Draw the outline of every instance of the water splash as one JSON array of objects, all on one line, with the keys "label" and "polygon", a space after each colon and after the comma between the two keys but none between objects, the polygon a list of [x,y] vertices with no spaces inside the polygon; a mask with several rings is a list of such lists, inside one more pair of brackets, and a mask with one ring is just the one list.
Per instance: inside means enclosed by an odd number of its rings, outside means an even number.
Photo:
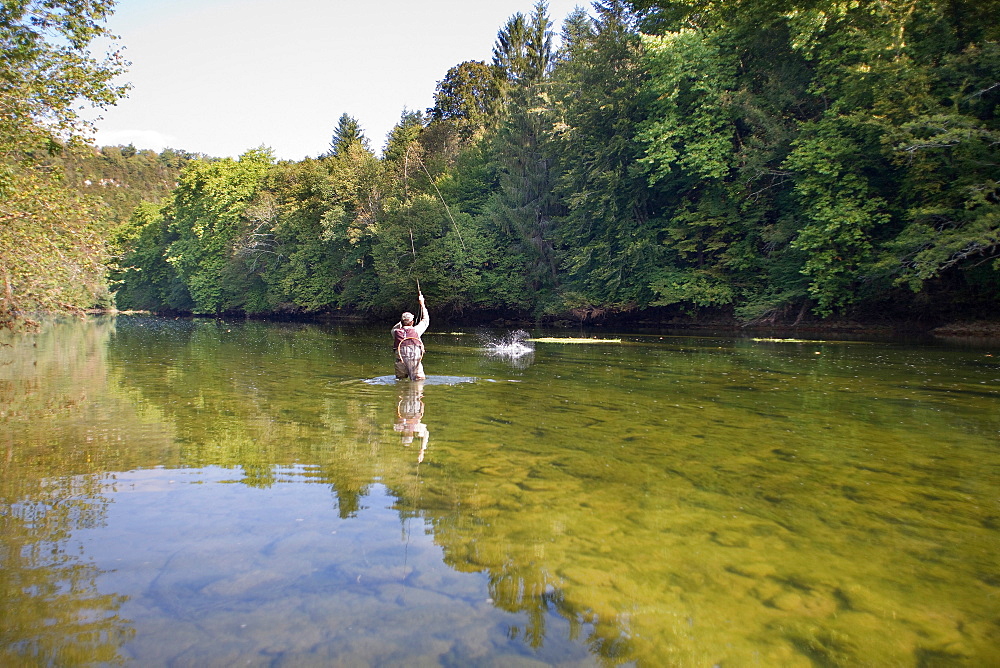
[{"label": "water splash", "polygon": [[480,333],[479,338],[483,343],[485,352],[491,356],[514,360],[534,354],[534,344],[531,340],[528,332],[519,329],[500,337]]}]

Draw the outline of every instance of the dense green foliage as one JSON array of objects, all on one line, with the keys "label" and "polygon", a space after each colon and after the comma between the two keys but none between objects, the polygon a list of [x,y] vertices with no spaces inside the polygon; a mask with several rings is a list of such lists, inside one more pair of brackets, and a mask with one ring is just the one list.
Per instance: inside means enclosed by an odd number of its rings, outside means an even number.
[{"label": "dense green foliage", "polygon": [[99,61],[92,56],[89,46],[96,38],[111,38],[103,24],[114,5],[113,1],[3,0],[0,4],[0,328],[12,326],[31,310],[77,310],[108,298],[104,266],[107,256],[105,241],[110,229],[99,214],[97,202],[64,186],[55,170],[35,159],[37,154],[54,154],[79,146],[88,126],[78,114],[81,101],[99,107],[114,103],[125,91],[111,82],[124,66],[119,54],[111,53]]},{"label": "dense green foliage", "polygon": [[138,209],[132,219],[118,306],[208,313],[349,311],[376,315],[401,308],[420,285],[437,312],[591,318],[614,313],[726,314],[747,322],[791,321],[804,315],[972,316],[992,313],[1000,299],[1000,119],[1000,33],[998,0],[887,0],[883,2],[771,0],[628,2],[605,0],[567,17],[557,44],[544,2],[499,29],[492,63],[465,61],[445,73],[428,114],[406,111],[378,157],[354,117],[342,115],[328,151],[316,160],[274,163],[263,150],[252,151],[237,161],[194,162],[163,207]]}]

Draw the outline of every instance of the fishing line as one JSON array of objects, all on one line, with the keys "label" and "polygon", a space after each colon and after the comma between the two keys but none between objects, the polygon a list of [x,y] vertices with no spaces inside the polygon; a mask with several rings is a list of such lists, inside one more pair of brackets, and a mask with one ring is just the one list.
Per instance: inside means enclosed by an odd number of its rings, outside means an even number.
[{"label": "fishing line", "polygon": [[422,160],[418,157],[418,161],[438,195],[454,228],[462,246],[463,250],[467,250],[463,239],[457,224],[451,213],[449,208],[439,189],[430,174]]},{"label": "fishing line", "polygon": [[[459,228],[440,190],[420,156],[416,155],[414,157],[423,170],[443,205],[460,241],[463,250],[468,250],[465,244]],[[411,145],[407,149],[404,159],[404,181],[408,180],[407,168],[408,170],[408,162]],[[411,233],[411,243],[412,241],[412,231]]]}]

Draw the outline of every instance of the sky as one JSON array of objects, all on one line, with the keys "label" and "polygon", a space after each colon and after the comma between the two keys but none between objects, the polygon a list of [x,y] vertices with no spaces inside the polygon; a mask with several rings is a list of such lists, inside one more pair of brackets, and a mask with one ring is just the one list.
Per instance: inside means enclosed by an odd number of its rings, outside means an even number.
[{"label": "sky", "polygon": [[[270,147],[278,159],[299,160],[326,152],[339,117],[345,112],[357,119],[375,151],[382,151],[386,137],[405,109],[422,111],[433,105],[434,88],[452,66],[468,60],[490,61],[496,34],[511,15],[531,12],[534,0],[162,0],[119,0],[107,27],[118,36],[131,66],[122,80],[133,84],[127,98],[100,113],[96,136],[97,145],[128,145],[160,151],[168,147],[216,157],[234,157],[260,145]],[[549,14],[557,37],[565,17],[577,4],[589,8],[589,0],[549,0]]]}]

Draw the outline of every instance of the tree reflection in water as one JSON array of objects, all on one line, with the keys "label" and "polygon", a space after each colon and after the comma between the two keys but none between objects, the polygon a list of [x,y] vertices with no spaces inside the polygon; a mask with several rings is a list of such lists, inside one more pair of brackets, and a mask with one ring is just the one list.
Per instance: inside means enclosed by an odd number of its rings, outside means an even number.
[{"label": "tree reflection in water", "polygon": [[[3,468],[2,508],[0,530],[6,538],[0,543],[0,588],[4,601],[0,614],[0,665],[48,665],[115,664],[123,661],[118,649],[135,633],[128,621],[118,617],[117,612],[128,596],[98,593],[97,578],[103,573],[81,555],[73,553],[69,537],[74,530],[100,525],[108,502],[101,497],[101,480],[91,476],[45,482],[31,490],[6,484],[19,474],[7,466]],[[19,501],[9,503],[11,496]]]},{"label": "tree reflection in water", "polygon": [[[87,560],[71,539],[73,531],[103,525],[109,502],[102,494],[101,460],[107,452],[107,440],[93,431],[92,425],[82,414],[92,408],[87,400],[93,368],[101,365],[111,325],[107,322],[96,326],[61,326],[58,343],[51,328],[36,336],[14,335],[4,341],[0,371],[0,436],[4,441],[4,455],[0,464],[0,600],[0,665],[56,665],[60,666],[123,663],[120,647],[135,633],[128,621],[116,615],[128,596],[99,593],[96,580],[103,572]],[[64,448],[53,445],[66,440],[80,444],[77,448]]]}]

